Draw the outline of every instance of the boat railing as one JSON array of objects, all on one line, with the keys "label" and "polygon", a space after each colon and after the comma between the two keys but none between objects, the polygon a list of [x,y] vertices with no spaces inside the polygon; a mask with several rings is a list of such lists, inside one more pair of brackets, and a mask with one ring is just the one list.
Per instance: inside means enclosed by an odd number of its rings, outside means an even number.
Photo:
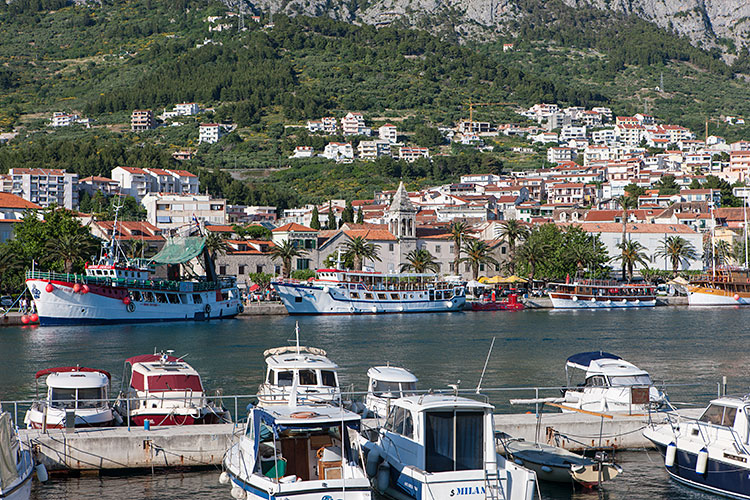
[{"label": "boat railing", "polygon": [[745,454],[750,454],[750,451],[737,431],[732,427],[704,421],[697,417],[693,417],[686,415],[676,413],[668,415],[669,422],[674,427],[683,422],[695,424],[701,437],[706,444],[710,443],[711,438],[707,435],[709,430],[716,432],[728,432],[732,439],[734,445],[738,452]]},{"label": "boat railing", "polygon": [[225,288],[231,288],[236,286],[236,278],[223,276],[217,281],[190,281],[192,289],[187,291],[180,285],[185,282],[157,279],[152,280],[91,276],[73,273],[60,273],[49,271],[26,271],[26,279],[37,279],[47,281],[60,281],[110,287],[133,287],[141,289],[164,291],[187,292],[187,293],[214,290]]}]

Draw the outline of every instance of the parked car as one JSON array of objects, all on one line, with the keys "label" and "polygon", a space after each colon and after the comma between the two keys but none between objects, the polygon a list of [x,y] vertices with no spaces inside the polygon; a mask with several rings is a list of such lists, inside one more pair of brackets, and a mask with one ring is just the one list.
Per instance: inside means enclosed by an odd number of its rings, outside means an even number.
[{"label": "parked car", "polygon": [[7,308],[12,306],[14,301],[12,297],[10,296],[4,296],[0,297],[0,306]]}]

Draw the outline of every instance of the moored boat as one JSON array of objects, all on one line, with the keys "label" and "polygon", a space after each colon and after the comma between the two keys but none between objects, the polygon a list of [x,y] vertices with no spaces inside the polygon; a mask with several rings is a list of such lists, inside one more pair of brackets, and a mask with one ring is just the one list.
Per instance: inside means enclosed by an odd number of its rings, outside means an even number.
[{"label": "moored boat", "polygon": [[688,305],[693,306],[727,306],[750,305],[750,270],[723,266],[713,271],[692,277],[687,285],[688,295]]},{"label": "moored boat", "polygon": [[437,280],[437,275],[426,273],[410,273],[388,274],[360,271],[346,271],[338,269],[318,269],[314,280],[303,282],[287,280],[273,282],[273,286],[277,291],[289,314],[368,314],[422,312],[445,312],[462,310],[466,301],[464,287],[454,282],[445,282]]},{"label": "moored boat", "polygon": [[414,395],[417,388],[416,384],[418,380],[416,376],[404,368],[391,366],[376,366],[370,368],[367,373],[368,379],[368,390],[366,395],[364,404],[367,412],[377,418],[386,418],[390,408],[391,401],[403,397]]},{"label": "moored boat", "polygon": [[34,462],[31,451],[20,443],[12,423],[10,414],[2,411],[2,406],[0,408],[0,499],[7,500],[26,500],[30,499],[32,479],[34,471]]},{"label": "moored boat", "polygon": [[644,430],[643,435],[657,447],[664,458],[664,465],[670,477],[679,482],[697,489],[733,498],[750,499],[750,464],[747,459],[750,455],[750,422],[747,417],[750,413],[750,394],[743,396],[725,396],[712,400],[700,418],[692,419],[677,415],[670,415],[667,423],[653,426]]},{"label": "moored boat", "polygon": [[518,294],[510,294],[507,300],[499,300],[501,301],[492,300],[470,301],[471,310],[476,311],[496,311],[500,310],[519,311],[525,309],[525,305],[518,301]]},{"label": "moored boat", "polygon": [[651,285],[620,284],[616,282],[611,282],[595,280],[582,280],[571,283],[556,283],[550,284],[551,289],[549,296],[554,308],[579,309],[654,307],[656,303],[656,288]]},{"label": "moored boat", "polygon": [[126,368],[130,365],[130,375],[123,378],[123,382],[128,379],[128,388],[123,391],[114,407],[123,418],[136,425],[143,425],[148,420],[150,426],[208,424],[231,422],[230,416],[227,410],[207,399],[200,376],[197,371],[182,359],[172,355],[172,350],[165,353],[137,356],[126,359]]},{"label": "moored boat", "polygon": [[108,390],[111,378],[107,371],[76,366],[51,368],[37,371],[35,379],[46,376],[45,382],[48,388],[44,399],[35,401],[27,412],[24,421],[28,428],[62,428],[68,426],[66,420],[71,413],[75,420],[73,427],[100,427],[113,425],[116,419],[108,400]]}]

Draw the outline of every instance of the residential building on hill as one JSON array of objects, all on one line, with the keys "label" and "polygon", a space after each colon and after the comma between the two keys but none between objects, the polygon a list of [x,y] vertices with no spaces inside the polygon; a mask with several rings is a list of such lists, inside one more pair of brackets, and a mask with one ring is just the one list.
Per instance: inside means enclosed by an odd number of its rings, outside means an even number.
[{"label": "residential building on hill", "polygon": [[149,130],[154,128],[155,124],[153,112],[150,110],[133,110],[131,117],[131,131],[135,132],[139,132]]},{"label": "residential building on hill", "polygon": [[53,204],[72,210],[78,206],[78,175],[74,173],[69,173],[64,170],[58,169],[26,168],[15,168],[8,171],[13,180],[12,192],[26,200],[38,204],[43,207],[47,207]]},{"label": "residential building on hill", "polygon": [[218,142],[223,134],[222,128],[220,124],[210,123],[206,124],[200,124],[199,129],[199,143],[203,143],[212,144]]},{"label": "residential building on hill", "polygon": [[208,224],[224,224],[226,220],[226,199],[213,199],[208,195],[190,194],[186,195],[178,194],[149,193],[142,199],[142,203],[147,210],[147,221],[161,230],[176,230],[189,229],[191,225],[202,222]]}]

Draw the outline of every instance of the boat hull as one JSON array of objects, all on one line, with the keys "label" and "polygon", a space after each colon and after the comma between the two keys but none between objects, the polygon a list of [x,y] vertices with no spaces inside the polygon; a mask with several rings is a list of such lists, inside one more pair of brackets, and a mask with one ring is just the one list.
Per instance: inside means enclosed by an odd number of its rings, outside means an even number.
[{"label": "boat hull", "polygon": [[24,449],[21,452],[21,461],[17,467],[19,477],[5,489],[0,488],[0,500],[26,500],[30,499],[32,481],[34,469],[34,464],[31,451]]},{"label": "boat hull", "polygon": [[[75,416],[75,428],[100,427],[108,427],[114,425],[114,416],[111,409],[97,411],[85,410],[77,410]],[[38,407],[32,407],[26,414],[24,421],[28,427],[36,429],[43,429],[44,415],[43,410]],[[66,413],[62,410],[49,408],[46,418],[46,428],[64,428]]]},{"label": "boat hull", "polygon": [[399,292],[399,296],[404,296],[405,300],[377,300],[378,295],[390,296],[394,293],[390,291],[372,291],[372,300],[349,298],[347,290],[342,287],[324,287],[293,283],[273,283],[289,314],[296,315],[317,315],[324,314],[333,315],[407,313],[440,312],[462,311],[466,301],[464,296],[455,296],[447,300],[430,300],[428,291],[417,291]]},{"label": "boat hull", "polygon": [[688,286],[688,302],[689,306],[733,306],[750,305],[750,293],[745,292],[735,293],[718,289],[700,286],[691,286]]},{"label": "boat hull", "polygon": [[[132,289],[121,287],[92,287],[89,293],[76,293],[73,288],[76,283],[68,281],[50,281],[38,279],[27,279],[26,284],[34,300],[41,326],[59,325],[141,323],[154,322],[206,320],[213,319],[231,318],[240,313],[242,307],[239,299],[217,300],[217,296],[222,295],[214,290],[200,293],[203,302],[198,304],[143,302],[123,302]],[[47,292],[46,286],[51,283],[53,287],[52,292]],[[193,293],[179,293],[184,296]]]},{"label": "boat hull", "polygon": [[569,294],[555,293],[550,293],[549,296],[554,308],[563,309],[596,309],[619,308],[630,308],[653,307],[656,305],[656,299],[652,297],[637,298],[635,297],[622,298],[618,297],[611,298],[603,297],[583,297],[573,296]]},{"label": "boat hull", "polygon": [[170,426],[191,425],[214,424],[225,423],[226,421],[218,415],[211,413],[198,416],[183,414],[145,414],[131,415],[130,420],[131,425],[139,426],[143,426],[146,420],[150,421],[152,426]]},{"label": "boat hull", "polygon": [[517,311],[525,309],[524,305],[518,302],[514,303],[504,302],[470,302],[470,310],[475,311],[498,311],[500,310]]}]

